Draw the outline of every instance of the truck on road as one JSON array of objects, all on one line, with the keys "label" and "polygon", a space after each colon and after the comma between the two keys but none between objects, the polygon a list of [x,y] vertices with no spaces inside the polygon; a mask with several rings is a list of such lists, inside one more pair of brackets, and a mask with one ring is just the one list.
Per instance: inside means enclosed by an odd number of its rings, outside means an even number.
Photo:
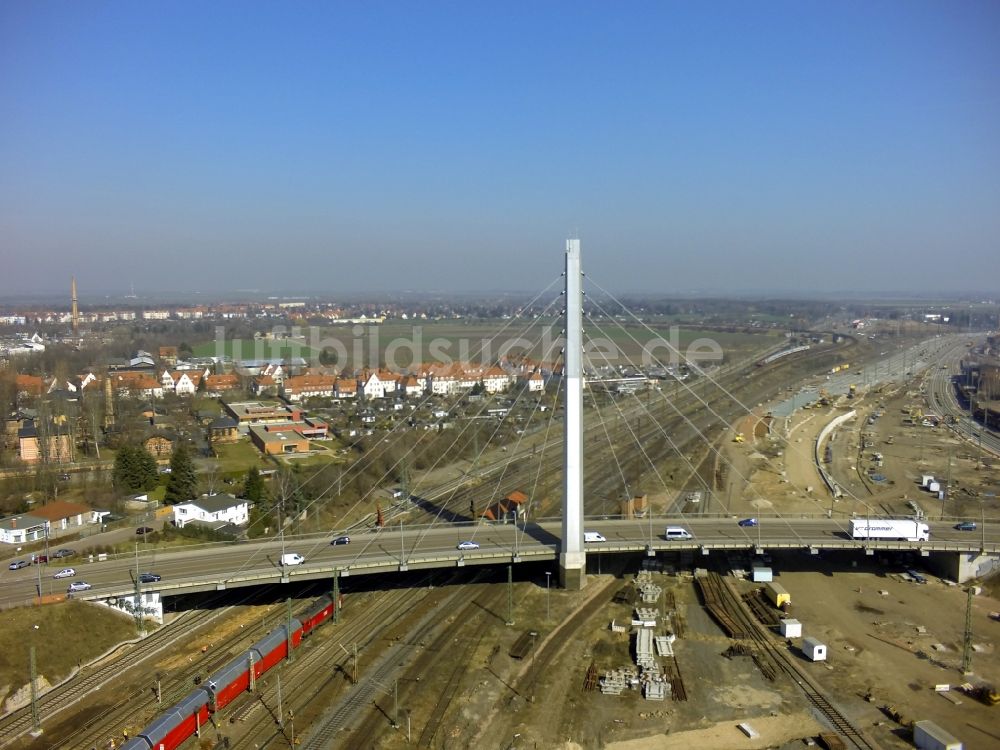
[{"label": "truck on road", "polygon": [[869,539],[907,541],[915,542],[929,540],[929,528],[928,524],[913,520],[905,519],[852,519],[851,524],[851,538],[856,539]]}]

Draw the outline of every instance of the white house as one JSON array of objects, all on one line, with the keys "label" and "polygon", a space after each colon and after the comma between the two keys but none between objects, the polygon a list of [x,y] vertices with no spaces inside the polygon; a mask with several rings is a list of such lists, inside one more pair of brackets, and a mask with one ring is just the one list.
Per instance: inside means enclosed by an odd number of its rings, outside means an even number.
[{"label": "white house", "polygon": [[247,500],[237,498],[228,494],[217,494],[213,495],[204,495],[196,500],[173,506],[173,523],[180,528],[193,521],[211,522],[222,521],[236,525],[245,524],[249,518],[249,504]]},{"label": "white house", "polygon": [[20,544],[45,539],[49,520],[39,517],[23,514],[15,516],[10,516],[0,519],[0,542],[10,544]]},{"label": "white house", "polygon": [[179,395],[192,395],[196,393],[199,381],[208,374],[208,369],[203,372],[193,371],[176,370],[172,372],[165,370],[161,378],[161,382],[165,391],[171,391]]},{"label": "white house", "polygon": [[424,393],[425,387],[425,381],[414,376],[409,376],[405,378],[403,385],[406,397],[419,397]]},{"label": "white house", "polygon": [[529,392],[540,392],[544,390],[544,379],[540,372],[536,370],[527,378],[527,388]]},{"label": "white house", "polygon": [[504,370],[499,367],[491,367],[483,374],[482,381],[484,388],[487,393],[497,393],[506,390],[510,385],[511,381],[510,377]]},{"label": "white house", "polygon": [[384,381],[379,378],[378,374],[373,372],[369,375],[367,379],[362,379],[361,384],[361,389],[366,399],[379,399],[384,398],[386,389]]}]

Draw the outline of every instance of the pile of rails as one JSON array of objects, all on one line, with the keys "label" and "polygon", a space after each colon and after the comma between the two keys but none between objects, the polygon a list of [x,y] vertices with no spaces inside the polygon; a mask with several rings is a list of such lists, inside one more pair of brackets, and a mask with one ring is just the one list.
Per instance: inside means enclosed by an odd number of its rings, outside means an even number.
[{"label": "pile of rails", "polygon": [[709,572],[705,575],[696,577],[695,581],[701,594],[704,605],[712,616],[729,637],[738,640],[743,640],[749,638],[750,634],[740,621],[740,614],[735,608],[731,599],[727,594],[722,577],[716,572]]}]

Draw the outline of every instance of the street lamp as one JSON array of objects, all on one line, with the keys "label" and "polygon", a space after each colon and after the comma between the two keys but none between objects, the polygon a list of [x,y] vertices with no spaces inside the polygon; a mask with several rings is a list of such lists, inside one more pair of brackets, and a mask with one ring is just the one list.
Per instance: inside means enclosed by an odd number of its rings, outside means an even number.
[{"label": "street lamp", "polygon": [[551,572],[546,570],[546,622],[548,622],[550,617],[550,590]]}]

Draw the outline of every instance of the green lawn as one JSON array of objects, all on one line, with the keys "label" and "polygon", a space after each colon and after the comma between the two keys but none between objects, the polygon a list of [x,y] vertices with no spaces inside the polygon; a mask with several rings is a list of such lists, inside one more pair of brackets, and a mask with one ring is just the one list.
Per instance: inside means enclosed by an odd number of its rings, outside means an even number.
[{"label": "green lawn", "polygon": [[[78,664],[96,657],[112,646],[136,635],[134,622],[111,610],[79,602],[64,602],[40,607],[23,607],[7,610],[0,614],[0,648],[5,657],[0,659],[0,683],[16,690],[28,684],[29,648],[32,642],[36,645],[37,673],[53,684],[67,676]],[[43,594],[55,593],[66,594],[66,581],[52,581],[51,572],[43,583]]]},{"label": "green lawn", "polygon": [[246,339],[233,339],[222,342],[220,347],[214,340],[197,344],[192,347],[193,354],[197,357],[217,356],[221,352],[223,356],[246,360],[253,359],[282,359],[296,357],[310,358],[313,352],[308,345],[301,345],[295,342],[254,340]]},{"label": "green lawn", "polygon": [[[387,352],[392,354],[390,365],[400,368],[409,367],[415,358],[426,363],[444,360],[493,361],[515,343],[514,352],[527,350],[535,359],[544,357],[543,346],[560,335],[561,322],[554,319],[538,319],[527,327],[525,321],[484,320],[432,321],[413,323],[398,321],[362,327],[360,336],[355,335],[358,328],[351,325],[318,327],[304,330],[306,345],[290,345],[286,342],[239,340],[223,342],[222,349],[227,356],[233,356],[234,351],[245,359],[292,356],[310,357],[324,348],[347,355],[349,361],[336,364],[370,365],[385,362]],[[652,323],[648,329],[632,321],[614,321],[596,318],[587,328],[587,336],[592,339],[608,339],[620,350],[622,357],[637,359],[646,343],[658,336],[685,351],[692,341],[700,338],[714,340],[729,356],[768,347],[774,332],[736,333],[688,328],[670,329],[674,321]],[[206,356],[216,354],[216,343],[211,341],[194,346],[195,354]],[[661,345],[653,352],[659,360],[667,350]],[[360,352],[365,362],[353,362],[354,352]]]},{"label": "green lawn", "polygon": [[262,457],[259,451],[248,441],[242,440],[238,443],[216,445],[215,450],[220,466],[220,471],[224,473],[235,472],[244,472],[252,467],[260,467],[262,463]]}]

